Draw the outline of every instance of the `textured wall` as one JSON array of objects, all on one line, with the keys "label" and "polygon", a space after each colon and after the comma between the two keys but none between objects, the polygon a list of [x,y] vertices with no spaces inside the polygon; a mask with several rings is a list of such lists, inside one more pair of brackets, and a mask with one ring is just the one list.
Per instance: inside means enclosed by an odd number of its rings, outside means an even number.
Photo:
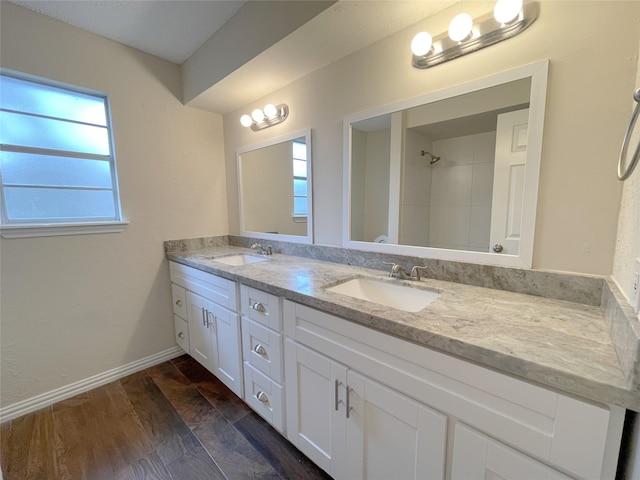
[{"label": "textured wall", "polygon": [[[545,59],[550,59],[550,65],[533,264],[533,268],[608,275],[612,270],[621,187],[615,176],[615,163],[629,113],[629,96],[634,87],[640,27],[640,1],[540,1],[540,15],[534,24],[519,36],[430,69],[420,70],[411,67],[409,47],[413,35],[424,29],[436,34],[446,31],[449,20],[463,7],[473,15],[484,15],[493,8],[493,2],[462,2],[349,56],[257,101],[224,116],[225,151],[228,177],[231,233],[238,233],[234,165],[236,148],[307,127],[313,128],[315,235],[317,244],[341,245],[343,206],[343,138],[342,121],[345,115],[432,92]],[[252,132],[239,126],[238,119],[242,113],[270,102],[289,104],[290,117],[281,125],[259,132]]]},{"label": "textured wall", "polygon": [[221,117],[182,106],[180,102],[180,72],[177,66],[3,1],[1,7],[0,61],[3,67],[106,92],[110,94],[123,215],[130,223],[123,233],[1,240],[0,251],[1,298],[1,403],[3,407],[159,352],[175,346],[168,268],[162,241],[169,239],[225,234],[228,230]]}]

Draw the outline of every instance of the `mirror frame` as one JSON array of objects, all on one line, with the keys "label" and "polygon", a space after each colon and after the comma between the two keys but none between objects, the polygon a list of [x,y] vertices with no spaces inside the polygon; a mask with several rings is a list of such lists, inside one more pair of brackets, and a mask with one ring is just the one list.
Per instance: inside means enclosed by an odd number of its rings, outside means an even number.
[{"label": "mirror frame", "polygon": [[[346,116],[343,123],[344,133],[344,194],[345,204],[343,220],[343,244],[344,248],[463,262],[512,267],[531,268],[532,264],[540,165],[541,161],[549,60],[544,60],[466,83],[402,101]],[[439,101],[528,77],[531,79],[528,143],[525,170],[521,235],[518,255],[502,254],[406,245],[377,243],[351,240],[351,160],[352,138],[351,124],[371,118]]]},{"label": "mirror frame", "polygon": [[[277,241],[284,241],[309,244],[313,243],[313,218],[312,185],[313,184],[312,167],[311,129],[308,128],[301,131],[294,132],[245,147],[237,148],[236,153],[238,192],[240,231],[240,236]],[[275,234],[271,233],[253,231],[245,229],[244,220],[244,204],[242,182],[242,168],[241,155],[246,153],[264,148],[288,141],[294,140],[301,137],[305,138],[307,157],[307,231],[306,235]]]}]

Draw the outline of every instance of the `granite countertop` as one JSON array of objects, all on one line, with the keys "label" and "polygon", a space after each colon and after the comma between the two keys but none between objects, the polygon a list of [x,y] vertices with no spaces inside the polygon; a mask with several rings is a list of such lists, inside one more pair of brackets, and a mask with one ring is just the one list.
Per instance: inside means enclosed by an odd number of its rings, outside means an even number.
[{"label": "granite countertop", "polygon": [[600,307],[425,278],[407,282],[412,288],[437,289],[443,293],[424,309],[416,313],[407,312],[327,291],[327,287],[358,276],[372,277],[385,281],[401,282],[375,270],[275,253],[266,261],[244,265],[232,266],[219,262],[214,258],[240,253],[255,253],[246,248],[223,246],[180,253],[167,253],[168,259],[257,288],[313,308],[317,308],[371,328],[528,380],[562,391],[599,402],[613,404],[640,412],[640,393],[628,388]]}]

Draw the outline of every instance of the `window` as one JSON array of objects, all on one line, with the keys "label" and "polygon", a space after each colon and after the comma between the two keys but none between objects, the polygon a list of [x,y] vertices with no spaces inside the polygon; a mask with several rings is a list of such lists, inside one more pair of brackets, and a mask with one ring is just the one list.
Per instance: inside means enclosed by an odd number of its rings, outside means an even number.
[{"label": "window", "polygon": [[[13,228],[19,231],[21,227],[58,227],[55,234],[70,233],[91,233],[78,230],[78,226],[93,226],[96,231],[116,231],[122,229],[115,160],[107,95],[16,74],[3,72],[0,76],[0,185],[2,199],[2,236]],[[119,228],[113,229],[115,224],[120,224]]]},{"label": "window", "polygon": [[295,218],[305,219],[308,215],[307,206],[308,205],[307,198],[307,148],[305,142],[294,141],[292,150],[293,162],[293,181],[294,203],[294,210],[293,214]]}]

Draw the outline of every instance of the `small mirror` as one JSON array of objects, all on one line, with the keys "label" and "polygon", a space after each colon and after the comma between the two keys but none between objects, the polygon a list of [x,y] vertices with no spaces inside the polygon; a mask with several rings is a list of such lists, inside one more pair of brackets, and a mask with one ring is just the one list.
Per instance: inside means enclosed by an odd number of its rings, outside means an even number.
[{"label": "small mirror", "polygon": [[509,266],[531,267],[547,73],[547,62],[542,62],[464,85],[372,111],[345,118],[345,142],[348,154],[345,160],[345,183],[348,217],[345,221],[345,246],[362,249]]},{"label": "small mirror", "polygon": [[311,133],[308,129],[255,145],[239,149],[237,155],[241,235],[274,240],[283,240],[301,243],[312,243],[312,190],[311,167]]}]

